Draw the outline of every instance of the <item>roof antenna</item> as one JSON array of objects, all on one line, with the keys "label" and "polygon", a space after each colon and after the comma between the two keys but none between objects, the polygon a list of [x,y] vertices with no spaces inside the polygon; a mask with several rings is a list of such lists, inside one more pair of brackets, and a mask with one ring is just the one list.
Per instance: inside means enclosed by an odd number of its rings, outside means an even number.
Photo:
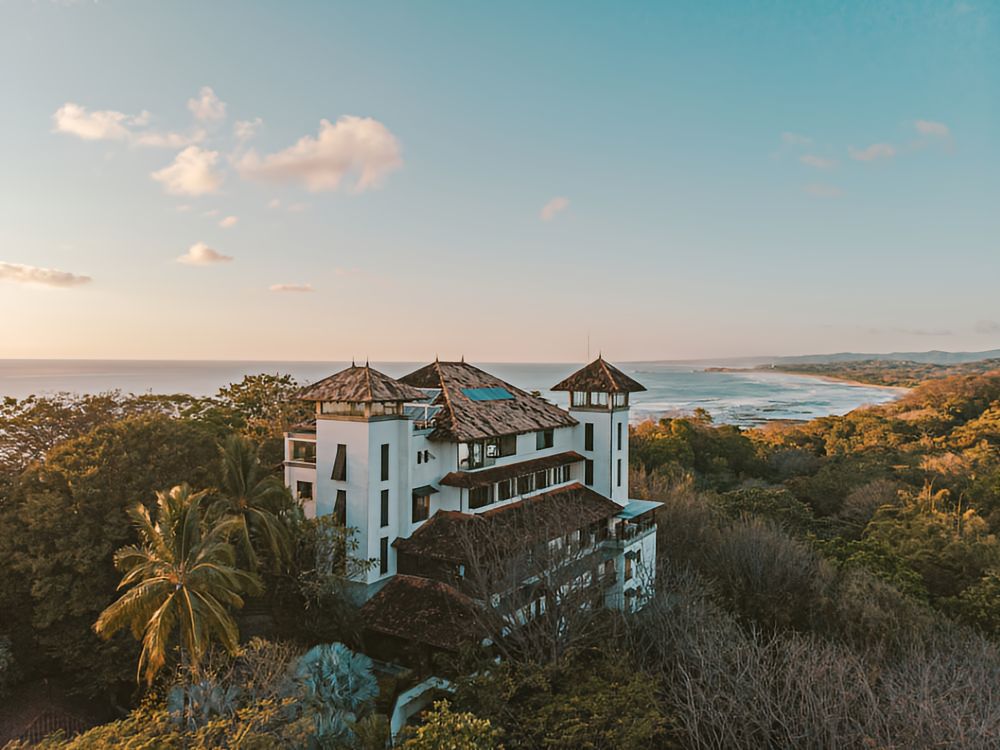
[{"label": "roof antenna", "polygon": [[352,356],[351,365],[352,369],[354,367],[356,367],[356,362],[354,356]]},{"label": "roof antenna", "polygon": [[463,365],[465,361],[464,358],[464,352],[461,356],[460,360]]}]

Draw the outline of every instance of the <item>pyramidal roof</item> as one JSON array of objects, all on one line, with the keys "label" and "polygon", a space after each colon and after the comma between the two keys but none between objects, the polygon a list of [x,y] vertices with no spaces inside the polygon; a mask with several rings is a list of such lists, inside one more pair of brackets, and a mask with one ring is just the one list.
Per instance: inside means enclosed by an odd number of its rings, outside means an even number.
[{"label": "pyramidal roof", "polygon": [[645,391],[645,387],[599,356],[596,360],[577,371],[551,388],[555,391],[596,392],[616,393],[621,392],[627,393]]},{"label": "pyramidal roof", "polygon": [[574,425],[578,422],[567,412],[537,396],[528,393],[466,362],[447,362],[437,360],[401,378],[401,383],[421,388],[440,389],[441,393],[435,398],[434,404],[442,407],[434,418],[435,429],[431,434],[432,439],[467,441]]},{"label": "pyramidal roof", "polygon": [[371,368],[367,363],[363,366],[354,365],[302,389],[298,396],[301,400],[340,402],[396,402],[426,399],[426,394],[414,387],[402,383],[379,371]]}]

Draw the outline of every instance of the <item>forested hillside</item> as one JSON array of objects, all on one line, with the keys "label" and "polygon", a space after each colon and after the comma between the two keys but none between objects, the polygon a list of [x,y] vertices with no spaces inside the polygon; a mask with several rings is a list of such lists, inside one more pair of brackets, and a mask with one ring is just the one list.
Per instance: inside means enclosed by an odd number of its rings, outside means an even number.
[{"label": "forested hillside", "polygon": [[[632,496],[664,500],[659,516],[657,596],[633,617],[599,610],[558,635],[558,647],[509,653],[499,664],[488,651],[471,650],[436,667],[457,689],[406,740],[406,747],[531,748],[990,748],[1000,741],[1000,372],[928,381],[892,404],[805,423],[748,430],[713,425],[704,414],[640,425],[631,432]],[[46,677],[97,702],[112,694],[107,723],[71,740],[50,739],[47,748],[178,747],[379,747],[384,740],[384,713],[409,677],[373,687],[363,658],[323,645],[335,640],[361,650],[351,606],[313,569],[317,536],[286,513],[294,554],[275,570],[266,546],[260,551],[258,608],[271,614],[265,640],[248,641],[248,618],[237,617],[244,645],[229,654],[220,642],[207,651],[199,682],[179,695],[201,695],[196,714],[177,714],[176,691],[191,680],[172,650],[149,690],[135,685],[139,643],[125,630],[106,641],[94,634],[93,623],[116,597],[115,548],[137,541],[124,511],[138,499],[155,510],[158,492],[181,481],[224,498],[226,444],[235,435],[262,443],[261,466],[275,465],[274,436],[297,415],[281,383],[257,380],[207,400],[38,400],[5,404],[0,526],[0,563],[9,574],[0,584],[1,636],[8,636],[0,687],[14,697],[26,682]],[[336,679],[351,666],[365,692],[347,707]]]}]

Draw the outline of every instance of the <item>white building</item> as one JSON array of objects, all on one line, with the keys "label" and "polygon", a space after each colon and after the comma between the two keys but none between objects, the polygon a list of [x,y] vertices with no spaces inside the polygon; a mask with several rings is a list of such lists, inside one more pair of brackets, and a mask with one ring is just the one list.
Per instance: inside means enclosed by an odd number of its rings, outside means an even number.
[{"label": "white building", "polygon": [[[636,608],[653,583],[656,551],[654,510],[660,504],[628,498],[628,451],[629,393],[645,390],[642,386],[600,357],[552,388],[569,392],[570,408],[566,411],[465,362],[434,362],[397,380],[366,366],[353,366],[303,389],[302,398],[316,403],[316,421],[286,434],[285,480],[309,517],[334,513],[341,524],[355,530],[358,557],[377,561],[358,583],[372,610],[407,612],[402,603],[460,593],[467,564],[455,542],[464,523],[476,519],[483,534],[511,523],[530,508],[554,507],[571,508],[559,539],[531,539],[531,530],[524,531],[525,544],[566,544],[586,551],[594,572],[581,581],[600,583],[605,606]],[[375,617],[388,635],[394,632],[388,617]],[[427,622],[428,628],[439,636],[443,623]],[[406,635],[414,633],[413,618],[406,614]]]}]

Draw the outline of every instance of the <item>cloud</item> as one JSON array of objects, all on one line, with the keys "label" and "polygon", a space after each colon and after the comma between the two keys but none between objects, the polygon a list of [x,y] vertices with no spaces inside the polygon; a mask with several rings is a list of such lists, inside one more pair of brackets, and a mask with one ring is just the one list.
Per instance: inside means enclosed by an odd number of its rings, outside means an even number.
[{"label": "cloud", "polygon": [[58,270],[19,264],[0,262],[0,280],[29,284],[66,288],[86,284],[92,281],[90,277]]},{"label": "cloud", "polygon": [[337,190],[346,174],[358,175],[352,190],[359,192],[378,186],[386,175],[402,165],[401,148],[398,140],[383,124],[371,118],[343,116],[334,124],[325,119],[321,121],[317,138],[305,136],[288,148],[262,158],[252,149],[237,162],[237,169],[245,178],[276,182],[302,183],[311,191]]},{"label": "cloud", "polygon": [[839,187],[823,183],[811,183],[804,186],[803,190],[807,193],[816,197],[821,197],[828,198],[841,196],[844,192]]},{"label": "cloud", "polygon": [[148,131],[134,134],[132,142],[137,145],[141,146],[171,148],[182,148],[186,146],[202,142],[206,136],[205,130],[197,130],[189,134],[185,134],[174,132],[162,132]]},{"label": "cloud", "polygon": [[276,292],[307,293],[315,291],[311,284],[286,284],[274,284],[269,287],[269,291]]},{"label": "cloud", "polygon": [[214,168],[219,156],[218,152],[205,150],[195,146],[189,146],[178,154],[172,164],[151,174],[153,179],[163,184],[167,192],[172,194],[196,196],[216,192],[222,183],[223,175]]},{"label": "cloud", "polygon": [[946,329],[938,329],[906,328],[896,327],[892,331],[905,335],[925,337],[938,337],[954,335],[952,330]]},{"label": "cloud", "polygon": [[280,199],[274,198],[268,202],[267,208],[272,209],[276,209],[280,207],[281,203]]},{"label": "cloud", "polygon": [[138,115],[130,115],[113,110],[90,111],[83,106],[68,101],[53,114],[54,132],[73,135],[84,140],[98,141],[102,140],[126,142],[133,145],[153,147],[179,148],[204,140],[205,132],[199,130],[187,135],[174,132],[160,132],[149,130],[135,130],[149,124],[151,117],[149,112],[144,111]]},{"label": "cloud", "polygon": [[242,120],[235,122],[233,129],[234,136],[240,144],[250,140],[255,136],[257,131],[263,123],[262,118],[258,117],[251,120]]},{"label": "cloud", "polygon": [[226,217],[219,221],[219,226],[223,228],[230,228],[236,225],[239,220],[237,216],[230,215]]},{"label": "cloud", "polygon": [[981,320],[976,322],[974,329],[976,333],[993,335],[1000,334],[1000,322],[992,320]]},{"label": "cloud", "polygon": [[214,121],[224,119],[226,114],[226,104],[219,99],[211,87],[205,86],[200,89],[198,98],[189,99],[187,103],[188,108],[192,113],[196,119],[203,121]]},{"label": "cloud", "polygon": [[950,128],[943,123],[925,120],[917,120],[914,124],[915,129],[922,135],[936,137],[950,137]]},{"label": "cloud", "polygon": [[852,159],[859,161],[868,162],[874,161],[880,159],[886,159],[894,157],[897,152],[896,148],[892,145],[887,143],[875,143],[863,149],[849,148],[849,153]]},{"label": "cloud", "polygon": [[812,144],[812,139],[806,136],[791,132],[786,131],[781,134],[781,140],[786,144],[800,146]]},{"label": "cloud", "polygon": [[543,206],[540,212],[540,218],[545,221],[550,221],[559,213],[569,207],[570,203],[569,199],[561,196],[558,196],[553,198]]},{"label": "cloud", "polygon": [[800,162],[808,166],[818,169],[828,169],[836,166],[836,161],[812,154],[806,154],[799,157]]},{"label": "cloud", "polygon": [[130,125],[140,124],[147,113],[139,116],[131,116],[114,110],[89,111],[83,106],[68,101],[53,114],[54,131],[74,135],[85,140],[128,140],[131,136]]},{"label": "cloud", "polygon": [[232,256],[225,255],[209,247],[203,242],[197,242],[191,246],[185,254],[177,258],[178,262],[190,265],[197,265],[202,266],[230,262],[233,260]]}]

